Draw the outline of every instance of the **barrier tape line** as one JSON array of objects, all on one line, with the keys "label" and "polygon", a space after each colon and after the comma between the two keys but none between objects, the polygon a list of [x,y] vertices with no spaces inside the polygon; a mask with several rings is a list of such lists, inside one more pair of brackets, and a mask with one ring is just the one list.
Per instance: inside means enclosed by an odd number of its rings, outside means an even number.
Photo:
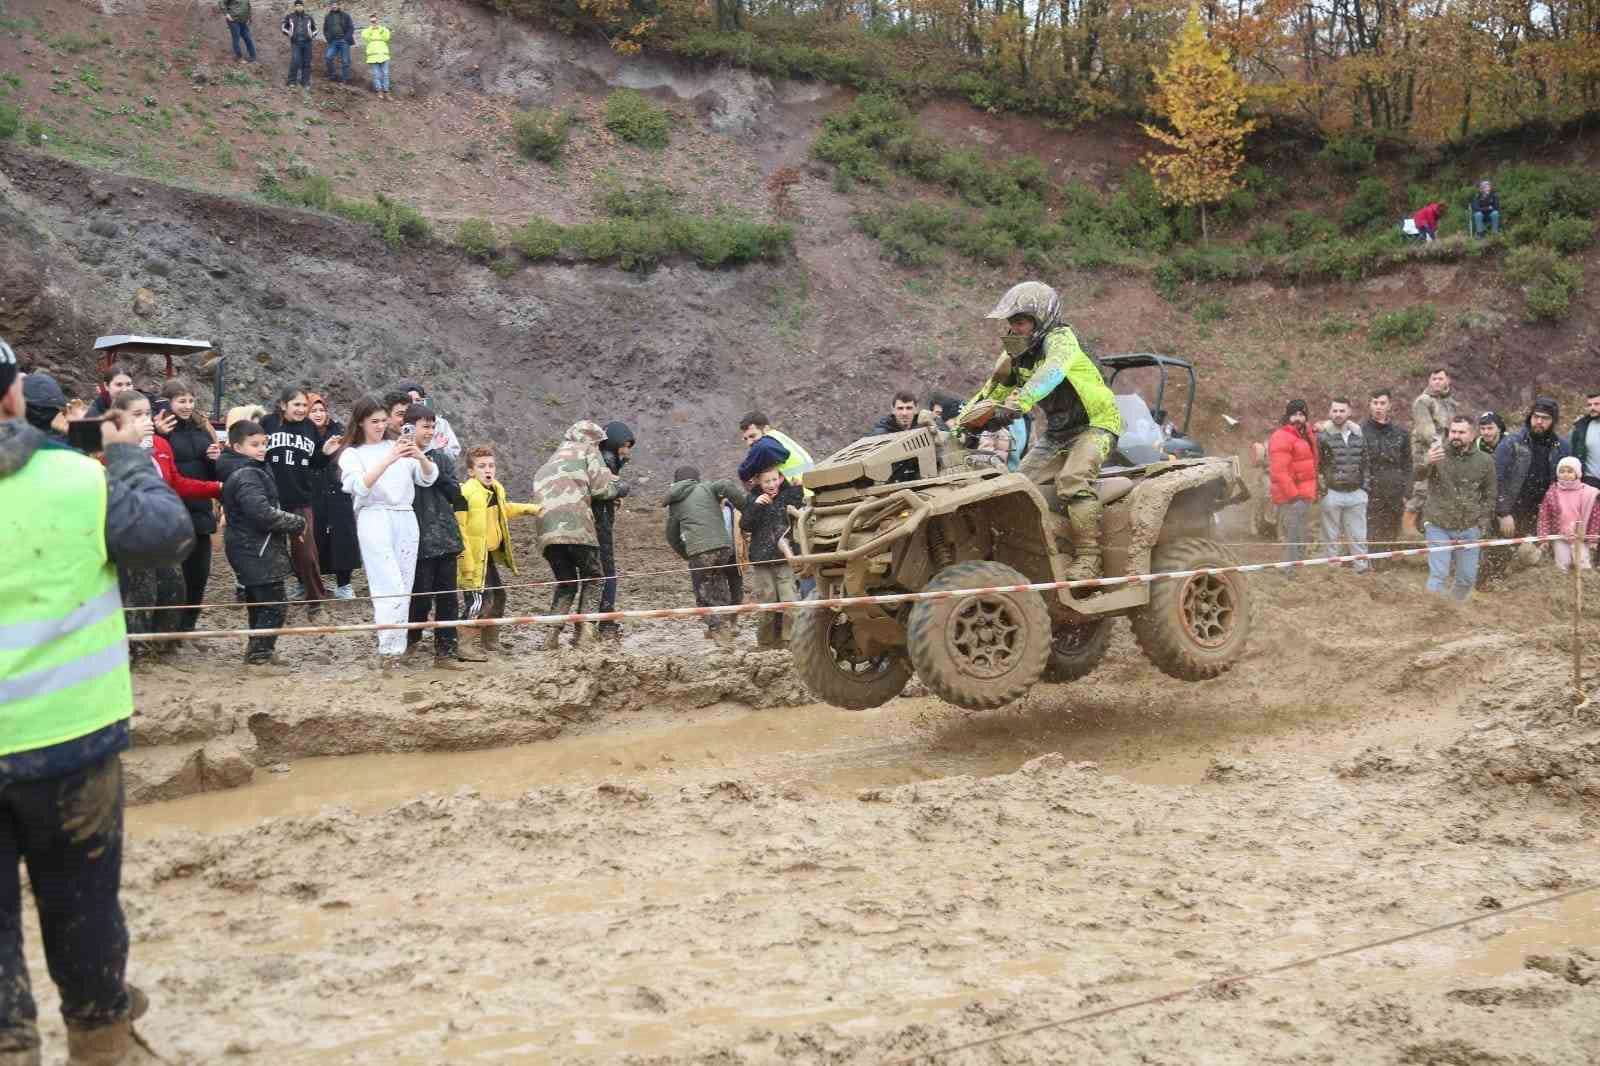
[{"label": "barrier tape line", "polygon": [[1285,963],[1201,982],[1168,992],[1120,1003],[966,1042],[884,1061],[883,1066],[908,1066],[965,1051],[1089,1021],[1134,1009],[1169,1002],[1195,994],[1261,978],[1483,922],[1503,918],[1519,912],[1561,901],[1600,888],[1598,884],[1588,883],[1567,890],[1495,910],[1289,961]]},{"label": "barrier tape line", "polygon": [[872,605],[915,603],[1003,592],[1047,592],[1065,589],[1102,588],[1233,572],[1247,573],[1410,556],[1496,546],[1569,540],[1561,534],[1448,543],[1400,550],[1267,563],[1246,564],[1101,578],[810,600],[704,607],[644,609],[591,613],[517,615],[491,619],[356,624],[129,634],[129,641],[164,642],[223,637],[300,636],[404,630],[521,625],[549,625],[617,621],[652,621],[824,609],[833,610]]},{"label": "barrier tape line", "polygon": [[[340,597],[289,599],[251,604],[235,601],[218,601],[195,604],[176,604],[123,607],[124,612],[146,611],[150,612],[219,609],[247,609],[251,606],[319,606],[331,604],[365,603],[388,599],[408,599],[414,594],[408,593],[369,594],[344,598]],[[654,571],[620,572],[608,578],[623,581],[635,579],[686,575],[715,570],[740,568],[741,564],[732,563]],[[1268,541],[1226,542],[1212,540],[1213,544],[1219,547],[1258,550],[1275,550],[1288,547],[1324,547],[1325,541],[1296,542]],[[459,592],[550,588],[565,584],[581,584],[582,579],[564,581],[552,579],[499,585],[482,589],[455,590]],[[1367,541],[1368,548],[1378,545],[1416,545],[1416,539],[1388,541]],[[1586,542],[1600,542],[1600,536],[1585,536]],[[1571,538],[1557,537],[1563,541]]]}]

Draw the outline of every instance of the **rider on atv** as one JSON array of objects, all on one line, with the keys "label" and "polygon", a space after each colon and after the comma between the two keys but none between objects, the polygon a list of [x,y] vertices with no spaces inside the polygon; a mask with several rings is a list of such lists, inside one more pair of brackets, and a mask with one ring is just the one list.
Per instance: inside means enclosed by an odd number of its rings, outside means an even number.
[{"label": "rider on atv", "polygon": [[1055,483],[1057,511],[1065,516],[1075,558],[1065,577],[1072,581],[1101,576],[1100,505],[1093,484],[1123,427],[1116,400],[1096,364],[1085,354],[1072,330],[1061,322],[1061,299],[1056,290],[1042,283],[1029,280],[1012,287],[986,317],[1005,320],[1004,349],[986,383],[963,407],[955,423],[963,430],[976,431],[990,424],[1000,428],[1040,406],[1046,417],[1044,429],[1018,468],[1037,484]]}]

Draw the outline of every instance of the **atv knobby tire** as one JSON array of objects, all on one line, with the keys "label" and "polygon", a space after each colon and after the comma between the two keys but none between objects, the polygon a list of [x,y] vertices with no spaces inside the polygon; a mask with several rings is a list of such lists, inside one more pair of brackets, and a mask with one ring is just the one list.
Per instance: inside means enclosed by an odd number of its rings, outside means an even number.
[{"label": "atv knobby tire", "polygon": [[[1131,615],[1133,635],[1145,655],[1163,672],[1177,679],[1193,681],[1215,677],[1231,668],[1244,653],[1251,626],[1251,599],[1247,576],[1238,572],[1153,581],[1148,605]],[[1156,547],[1153,557],[1153,573],[1236,565],[1232,555],[1208,539],[1186,538]]]},{"label": "atv knobby tire", "polygon": [[1114,626],[1114,618],[1097,618],[1080,623],[1058,623],[1053,627],[1051,648],[1044,678],[1052,682],[1068,682],[1080,679],[1091,673],[1103,659],[1111,639]]},{"label": "atv knobby tire", "polygon": [[[911,609],[907,626],[909,656],[921,681],[936,696],[959,707],[977,710],[999,707],[1022,697],[1042,676],[1051,648],[1051,622],[1043,599],[1038,592],[1021,591],[918,602]],[[979,561],[953,564],[942,569],[923,591],[932,591],[1027,584],[1029,579],[1009,566],[995,562]]]},{"label": "atv knobby tire", "polygon": [[791,631],[790,650],[797,671],[807,689],[818,699],[833,706],[851,710],[864,710],[877,707],[899,695],[913,674],[911,665],[902,652],[889,653],[870,659],[856,657],[850,621],[846,615],[831,610],[813,609],[797,612]]}]

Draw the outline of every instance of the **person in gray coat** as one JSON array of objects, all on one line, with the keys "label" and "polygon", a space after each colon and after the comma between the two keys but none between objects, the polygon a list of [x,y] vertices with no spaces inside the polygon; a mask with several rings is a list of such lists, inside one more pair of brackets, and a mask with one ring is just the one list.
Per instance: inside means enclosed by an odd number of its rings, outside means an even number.
[{"label": "person in gray coat", "polygon": [[[737,482],[729,480],[704,481],[695,467],[684,466],[677,469],[665,500],[667,508],[666,538],[670,547],[691,565],[691,580],[697,605],[704,607],[735,604],[743,601],[743,582],[736,562],[732,537],[723,507],[725,500],[736,512],[743,511],[749,496]],[[707,637],[723,643],[731,643],[735,634],[735,617],[714,615],[707,618]]]}]

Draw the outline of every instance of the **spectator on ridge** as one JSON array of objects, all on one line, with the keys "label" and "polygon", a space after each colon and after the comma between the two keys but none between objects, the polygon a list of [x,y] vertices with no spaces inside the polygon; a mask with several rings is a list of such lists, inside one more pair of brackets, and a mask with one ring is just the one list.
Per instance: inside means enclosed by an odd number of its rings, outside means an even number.
[{"label": "spectator on ridge", "polygon": [[[604,585],[599,610],[604,612],[615,611],[618,585],[614,542],[617,499],[594,500],[595,523]],[[620,476],[620,472],[631,456],[635,443],[634,435],[624,422],[612,421],[605,425],[606,438],[599,444],[602,460],[613,475]],[[621,627],[618,622],[603,622],[596,629],[601,638],[620,639]]]},{"label": "spectator on ridge", "polygon": [[[1472,422],[1466,415],[1457,415],[1449,422],[1447,441],[1431,446],[1424,458],[1424,475],[1429,483],[1423,515],[1424,536],[1429,545],[1442,545],[1455,541],[1479,540],[1482,531],[1477,524],[1489,507],[1496,493],[1495,465],[1486,454],[1472,447]],[[1436,594],[1452,594],[1458,601],[1467,601],[1475,587],[1480,548],[1429,552],[1427,590]]]},{"label": "spectator on ridge", "polygon": [[1413,401],[1411,439],[1414,477],[1412,495],[1407,504],[1403,524],[1408,536],[1419,536],[1418,517],[1421,513],[1429,482],[1426,470],[1426,455],[1435,443],[1443,444],[1450,423],[1458,409],[1458,399],[1453,392],[1451,373],[1446,367],[1439,366],[1431,370],[1425,390]]},{"label": "spectator on ridge", "polygon": [[230,34],[233,54],[236,62],[245,61],[245,57],[241,50],[241,41],[248,51],[248,62],[256,62],[256,51],[251,32],[251,11],[250,0],[221,0],[220,7],[223,12]]},{"label": "spectator on ridge", "polygon": [[1585,399],[1585,414],[1575,422],[1569,444],[1569,453],[1580,461],[1583,483],[1600,489],[1600,390],[1590,390]]},{"label": "spectator on ridge", "polygon": [[[325,72],[328,82],[349,84],[352,80],[351,65],[351,50],[355,37],[354,23],[350,15],[343,10],[340,0],[332,0],[328,14],[324,18],[322,31],[325,42]],[[340,66],[336,75],[335,67],[336,60]]]},{"label": "spectator on ridge", "polygon": [[1500,231],[1500,207],[1498,194],[1488,179],[1483,179],[1478,185],[1470,203],[1474,236],[1482,236],[1491,231],[1497,235]]},{"label": "spectator on ridge", "polygon": [[290,61],[286,85],[292,89],[298,80],[301,88],[308,88],[310,83],[311,57],[311,43],[320,35],[316,21],[304,8],[303,0],[294,0],[292,11],[284,17],[281,26],[282,32],[290,41]]},{"label": "spectator on ridge", "polygon": [[[1600,507],[1596,507],[1596,500],[1600,498],[1600,489],[1584,484],[1580,479],[1581,466],[1575,457],[1569,456],[1560,460],[1557,467],[1557,479],[1547,492],[1539,513],[1537,535],[1570,534],[1575,526],[1582,532],[1583,539],[1578,545],[1576,562],[1580,569],[1591,569],[1591,545],[1600,534]],[[1565,540],[1551,543],[1557,568],[1565,572],[1574,564],[1573,545]]]},{"label": "spectator on ridge", "polygon": [[[625,497],[629,487],[608,468],[599,446],[606,438],[606,431],[592,421],[580,421],[568,428],[560,446],[535,474],[533,491],[540,513],[539,541],[557,582],[550,612],[561,615],[570,614],[576,600],[578,613],[589,614],[597,611],[604,590],[593,502]],[[575,625],[573,648],[583,647],[593,641],[596,627],[590,622]],[[564,623],[556,623],[547,630],[545,650],[558,650]]]},{"label": "spectator on ridge", "polygon": [[381,24],[379,15],[375,12],[370,15],[369,24],[360,34],[364,48],[365,58],[371,74],[373,89],[380,99],[388,99],[390,95],[390,56],[389,43],[391,31]]},{"label": "spectator on ridge", "polygon": [[1567,443],[1555,433],[1554,426],[1559,416],[1559,407],[1555,400],[1540,396],[1535,400],[1522,428],[1513,432],[1503,439],[1496,451],[1497,494],[1496,509],[1499,534],[1504,537],[1534,535],[1540,510],[1547,492],[1556,479],[1556,467],[1560,460],[1567,457]]},{"label": "spectator on ridge", "polygon": [[[1330,403],[1329,423],[1318,435],[1318,478],[1324,541],[1329,554],[1345,554],[1342,545],[1348,541],[1351,555],[1366,554],[1369,465],[1365,439],[1359,426],[1349,419],[1350,409],[1348,400],[1337,396]],[[1371,567],[1366,559],[1360,559],[1353,563],[1355,573],[1367,573]]]},{"label": "spectator on ridge", "polygon": [[1445,205],[1438,202],[1430,202],[1413,214],[1413,222],[1426,241],[1431,242],[1437,239],[1437,226]]},{"label": "spectator on ridge", "polygon": [[[669,547],[688,563],[696,604],[703,607],[732,605],[743,601],[743,582],[736,562],[732,538],[723,516],[724,501],[742,512],[749,498],[735,481],[704,481],[695,467],[685,466],[677,468],[665,501],[668,508],[665,535]],[[707,637],[728,645],[734,640],[737,617],[714,615],[707,618]]]},{"label": "spectator on ridge", "polygon": [[1405,499],[1413,482],[1410,437],[1406,429],[1392,421],[1392,397],[1389,388],[1380,388],[1372,391],[1369,401],[1369,417],[1362,423],[1361,430],[1365,440],[1369,475],[1367,519],[1369,544],[1392,547],[1398,537]]},{"label": "spectator on ridge", "polygon": [[70,448],[53,444],[25,421],[22,377],[12,348],[0,339],[0,537],[10,565],[0,569],[0,629],[7,633],[0,666],[5,747],[0,759],[0,863],[5,863],[7,890],[0,894],[0,955],[5,961],[5,991],[0,997],[0,1057],[17,1065],[43,1062],[34,1002],[23,949],[24,915],[19,868],[25,862],[50,976],[58,988],[69,1062],[144,1066],[161,1062],[133,1029],[133,1017],[148,1007],[148,999],[125,981],[130,936],[119,900],[123,853],[124,795],[120,753],[128,749],[134,700],[116,570],[174,567],[190,548],[191,526],[187,513],[151,462],[129,417],[118,412],[100,426],[102,464]]},{"label": "spectator on ridge", "polygon": [[1267,442],[1271,500],[1277,508],[1279,533],[1286,547],[1285,559],[1292,561],[1304,558],[1308,510],[1317,497],[1318,465],[1317,449],[1307,429],[1308,407],[1304,400],[1294,399],[1287,404],[1282,424]]}]

